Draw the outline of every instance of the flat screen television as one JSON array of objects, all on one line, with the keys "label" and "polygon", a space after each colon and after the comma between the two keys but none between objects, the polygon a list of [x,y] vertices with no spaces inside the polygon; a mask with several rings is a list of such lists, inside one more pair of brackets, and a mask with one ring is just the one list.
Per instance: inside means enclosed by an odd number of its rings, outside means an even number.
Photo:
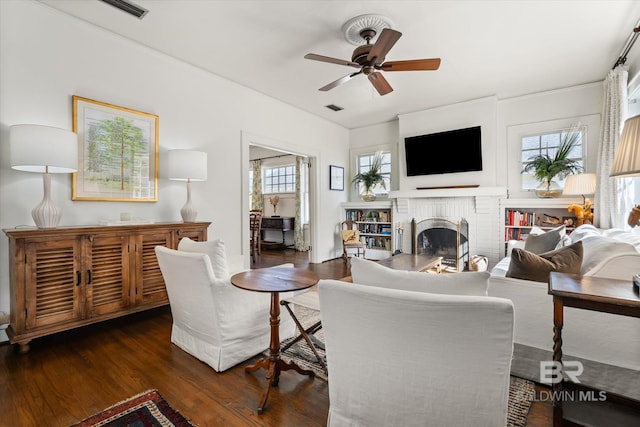
[{"label": "flat screen television", "polygon": [[471,127],[405,138],[406,171],[408,176],[412,176],[481,171],[482,167],[481,132],[481,126]]}]

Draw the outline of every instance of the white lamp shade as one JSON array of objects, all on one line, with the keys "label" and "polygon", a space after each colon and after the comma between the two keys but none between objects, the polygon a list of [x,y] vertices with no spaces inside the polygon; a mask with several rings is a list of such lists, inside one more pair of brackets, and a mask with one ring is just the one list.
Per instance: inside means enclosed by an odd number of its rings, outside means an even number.
[{"label": "white lamp shade", "polygon": [[577,195],[594,194],[596,187],[596,175],[589,173],[583,174],[569,175],[565,181],[563,191],[563,195]]},{"label": "white lamp shade", "polygon": [[627,177],[640,176],[640,115],[626,119],[616,152],[610,177]]},{"label": "white lamp shade", "polygon": [[169,180],[188,181],[207,181],[207,152],[188,150],[169,150],[168,155]]},{"label": "white lamp shade", "polygon": [[53,173],[72,173],[77,171],[78,165],[78,139],[76,133],[63,129],[40,125],[23,124],[10,126],[10,163],[12,168],[17,170],[42,173],[46,172]]}]

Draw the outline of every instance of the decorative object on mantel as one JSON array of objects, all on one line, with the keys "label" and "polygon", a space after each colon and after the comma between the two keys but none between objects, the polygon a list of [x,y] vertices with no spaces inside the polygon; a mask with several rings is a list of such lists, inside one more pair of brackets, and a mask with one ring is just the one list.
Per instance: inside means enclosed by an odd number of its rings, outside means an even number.
[{"label": "decorative object on mantel", "polygon": [[169,179],[179,181],[187,181],[187,199],[185,204],[180,211],[184,222],[195,222],[197,215],[197,211],[191,201],[191,181],[207,181],[207,153],[205,152],[190,150],[169,150],[168,154],[169,166]]},{"label": "decorative object on mantel", "polygon": [[277,217],[279,215],[276,215],[277,211],[277,206],[280,200],[279,196],[276,195],[269,198],[270,203],[273,207],[273,217]]},{"label": "decorative object on mantel", "polygon": [[[640,176],[640,114],[626,120],[623,129],[617,148],[612,169],[610,176],[623,178]],[[634,227],[640,224],[640,204],[633,207],[629,214],[628,221],[629,226]]]},{"label": "decorative object on mantel", "polygon": [[574,174],[582,171],[582,167],[579,161],[570,157],[574,148],[578,145],[582,138],[581,125],[577,124],[572,126],[561,133],[560,142],[552,157],[549,153],[535,155],[524,162],[522,173],[527,173],[533,171],[536,178],[540,181],[540,185],[535,190],[537,197],[546,198],[558,197],[562,193],[562,189],[558,183],[553,179],[557,178],[561,179],[570,174]]},{"label": "decorative object on mantel", "polygon": [[580,174],[570,175],[567,177],[563,191],[563,195],[581,195],[583,198],[583,202],[582,206],[575,204],[568,206],[568,211],[573,212],[576,219],[576,227],[585,224],[593,224],[593,205],[589,199],[585,197],[585,194],[594,194],[596,189],[596,175],[591,173],[586,174]]},{"label": "decorative object on mantel", "polygon": [[13,169],[22,171],[43,173],[44,195],[43,199],[32,211],[32,216],[37,228],[55,228],[59,224],[61,217],[60,211],[51,198],[51,173],[72,173],[77,171],[78,163],[78,153],[77,149],[78,141],[77,135],[70,131],[53,127],[29,124],[10,126],[10,164]]},{"label": "decorative object on mantel", "polygon": [[382,160],[382,152],[376,152],[372,160],[369,170],[364,172],[360,172],[354,176],[352,183],[359,187],[361,184],[364,188],[360,195],[361,199],[364,201],[376,201],[376,196],[372,189],[375,185],[379,184],[386,189],[386,185],[384,181],[384,177],[381,172]]}]

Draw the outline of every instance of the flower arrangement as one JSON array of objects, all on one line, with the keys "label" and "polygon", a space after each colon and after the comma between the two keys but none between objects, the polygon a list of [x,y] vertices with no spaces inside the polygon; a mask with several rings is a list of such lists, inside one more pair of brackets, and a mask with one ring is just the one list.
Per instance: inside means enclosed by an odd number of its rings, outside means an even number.
[{"label": "flower arrangement", "polygon": [[280,199],[279,196],[273,196],[269,198],[270,205],[271,204],[273,207],[274,213],[274,217],[276,215],[277,207],[278,204]]}]

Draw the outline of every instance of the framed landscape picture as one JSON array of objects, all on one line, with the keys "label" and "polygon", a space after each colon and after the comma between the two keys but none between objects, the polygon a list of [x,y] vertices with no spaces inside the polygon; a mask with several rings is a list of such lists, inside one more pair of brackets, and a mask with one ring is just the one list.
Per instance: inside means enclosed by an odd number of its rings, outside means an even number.
[{"label": "framed landscape picture", "polygon": [[158,138],[159,120],[158,116],[73,95],[73,131],[78,134],[78,171],[72,175],[72,200],[110,201],[157,202],[158,158]]},{"label": "framed landscape picture", "polygon": [[339,166],[330,165],[330,190],[344,191],[344,168]]}]

